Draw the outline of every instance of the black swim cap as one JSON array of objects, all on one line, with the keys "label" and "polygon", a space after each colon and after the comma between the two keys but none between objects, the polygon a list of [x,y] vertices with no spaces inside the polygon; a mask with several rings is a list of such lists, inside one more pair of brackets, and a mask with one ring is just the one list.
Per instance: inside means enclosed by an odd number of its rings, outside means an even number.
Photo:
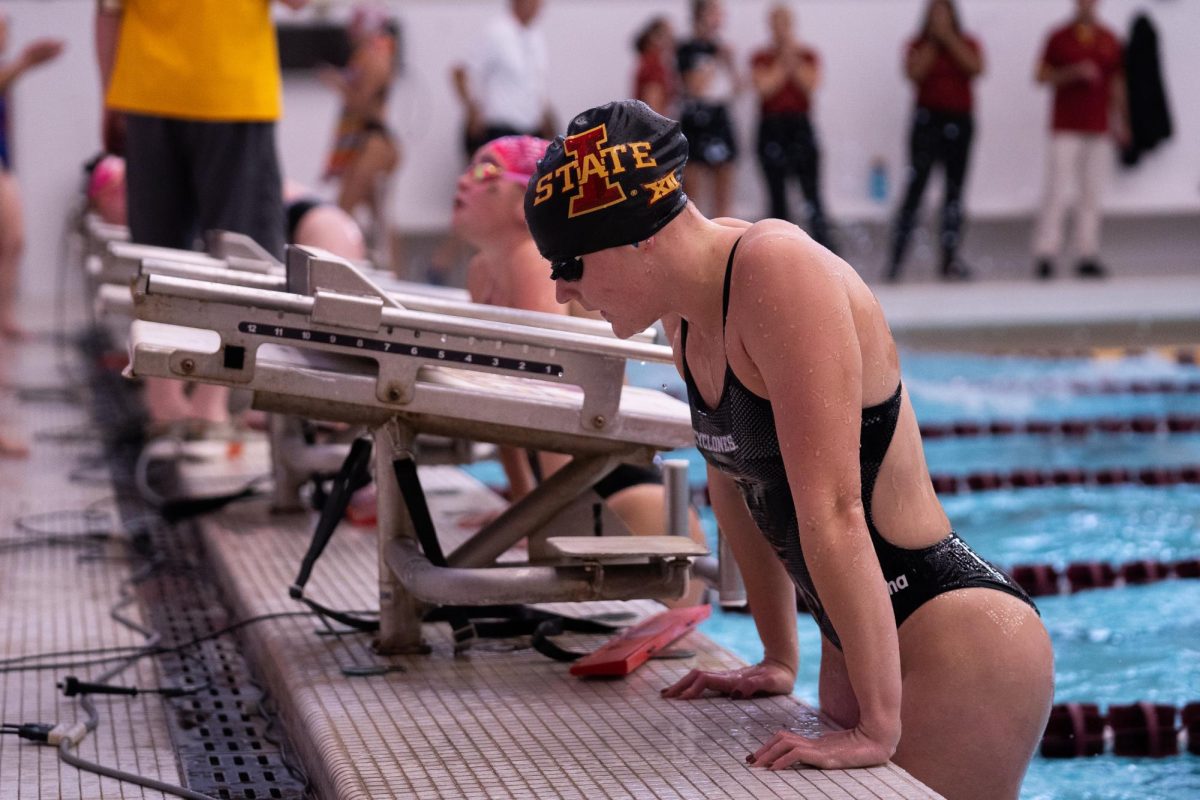
[{"label": "black swim cap", "polygon": [[657,114],[640,100],[623,100],[587,110],[572,119],[565,136],[558,136],[547,150],[527,188],[524,204],[527,223],[541,254],[552,263],[553,273],[559,273],[580,255],[641,241],[658,232],[683,209],[688,201],[681,184],[682,170],[688,158],[688,144],[677,122]]}]

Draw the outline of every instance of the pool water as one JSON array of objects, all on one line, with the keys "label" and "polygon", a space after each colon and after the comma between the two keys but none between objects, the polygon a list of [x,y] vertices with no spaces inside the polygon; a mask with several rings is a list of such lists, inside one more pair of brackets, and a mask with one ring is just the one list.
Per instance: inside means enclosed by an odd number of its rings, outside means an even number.
[{"label": "pool water", "polygon": [[[1002,566],[1041,563],[1061,568],[1078,561],[1121,563],[1143,559],[1166,561],[1200,557],[1200,487],[1190,484],[1155,487],[1127,484],[1108,486],[1071,486],[997,490],[946,496],[942,500],[955,529],[983,556]],[[1200,370],[1154,354],[1112,360],[997,357],[904,353],[904,381],[921,424],[1149,416],[1200,415]],[[1145,700],[1178,705],[1200,701],[1200,580],[1172,580],[1148,585],[1096,590],[1036,599],[1056,653],[1056,702],[1092,702],[1104,706]],[[1136,469],[1200,464],[1200,433],[1091,433],[1082,436],[1016,435],[926,439],[925,450],[931,472],[964,475],[975,471],[1065,467]],[[1143,800],[1147,798],[1200,798],[1200,757],[1185,754],[1161,759],[1113,757],[1057,760],[1034,758],[1022,790],[1022,800]],[[762,657],[761,646],[749,615],[717,611],[700,629],[751,664]],[[801,614],[798,623],[802,659],[795,693],[815,706],[820,637],[813,619]],[[630,382],[683,396],[682,382],[670,365],[630,365]],[[690,449],[665,456],[687,459],[692,486],[704,485],[705,469],[699,453]],[[709,509],[700,511],[715,551],[715,524]],[[1177,389],[1148,391],[1146,385]]]}]

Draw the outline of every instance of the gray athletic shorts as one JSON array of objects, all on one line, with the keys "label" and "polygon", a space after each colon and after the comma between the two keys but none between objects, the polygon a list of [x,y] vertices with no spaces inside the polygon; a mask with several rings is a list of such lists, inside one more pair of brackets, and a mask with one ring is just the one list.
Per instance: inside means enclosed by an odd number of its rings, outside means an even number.
[{"label": "gray athletic shorts", "polygon": [[203,122],[126,113],[127,206],[131,239],[137,243],[191,250],[199,236],[212,228],[247,234],[282,259],[284,242],[282,193],[273,122]]}]

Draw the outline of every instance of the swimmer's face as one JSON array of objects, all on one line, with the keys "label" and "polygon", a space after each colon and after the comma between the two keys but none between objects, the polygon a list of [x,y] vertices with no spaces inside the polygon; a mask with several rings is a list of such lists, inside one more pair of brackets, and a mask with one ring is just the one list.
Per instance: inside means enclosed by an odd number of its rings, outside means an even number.
[{"label": "swimmer's face", "polygon": [[515,226],[524,229],[523,202],[526,176],[520,176],[505,170],[494,150],[486,145],[477,152],[471,163],[457,181],[452,221],[454,231],[472,244],[480,246],[493,237],[510,230]]},{"label": "swimmer's face", "polygon": [[609,323],[618,337],[627,338],[644,330],[661,317],[656,300],[661,294],[661,287],[650,285],[649,271],[645,262],[645,243],[610,248],[582,256],[583,268],[578,280],[555,279],[557,301],[562,305],[574,300],[588,311],[597,312]]}]

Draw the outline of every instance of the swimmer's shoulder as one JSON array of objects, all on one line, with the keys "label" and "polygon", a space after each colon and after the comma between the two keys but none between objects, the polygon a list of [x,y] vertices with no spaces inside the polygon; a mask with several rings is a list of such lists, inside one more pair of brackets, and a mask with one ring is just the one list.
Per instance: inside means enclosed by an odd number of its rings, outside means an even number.
[{"label": "swimmer's shoulder", "polygon": [[788,297],[802,305],[823,304],[847,292],[846,271],[853,272],[842,260],[818,244],[798,226],[782,220],[766,219],[749,226],[740,238],[736,254],[736,288],[730,294],[730,315],[746,313],[755,316],[763,304],[774,298]]},{"label": "swimmer's shoulder", "polygon": [[776,270],[794,270],[797,263],[814,264],[821,261],[824,250],[805,232],[793,223],[776,219],[765,219],[747,226],[739,238],[737,259],[753,262],[757,269]]},{"label": "swimmer's shoulder", "polygon": [[728,228],[747,229],[752,227],[753,223],[738,218],[728,217],[718,217],[711,220],[712,223]]}]

